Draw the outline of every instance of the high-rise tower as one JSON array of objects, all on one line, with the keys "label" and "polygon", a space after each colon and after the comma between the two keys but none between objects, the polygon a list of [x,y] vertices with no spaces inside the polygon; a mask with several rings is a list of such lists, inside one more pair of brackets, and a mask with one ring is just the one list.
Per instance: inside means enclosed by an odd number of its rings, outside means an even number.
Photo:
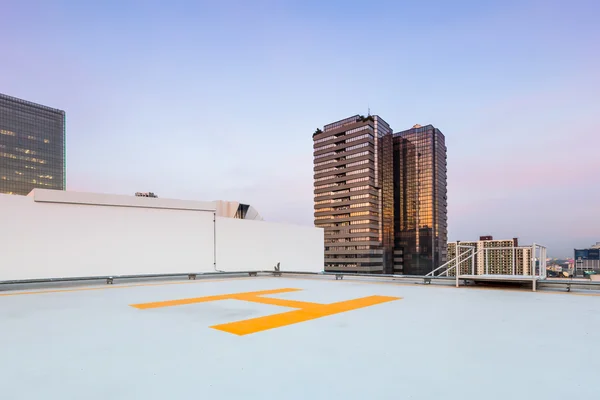
[{"label": "high-rise tower", "polygon": [[0,193],[26,195],[34,188],[39,188],[64,190],[66,184],[65,161],[65,112],[5,95],[0,94]]},{"label": "high-rise tower", "polygon": [[365,116],[356,115],[324,126],[323,130],[317,129],[313,135],[314,149],[314,193],[315,225],[325,229],[325,271],[335,271],[381,273],[391,269],[394,226],[392,144],[392,130],[386,122],[378,116]]},{"label": "high-rise tower", "polygon": [[447,190],[446,186],[447,174],[445,137],[440,130],[430,125],[424,126],[416,125],[411,129],[394,134],[393,142],[394,162],[394,213],[395,219],[394,228],[395,234],[394,249],[403,249],[403,273],[409,275],[424,275],[446,261],[447,251]]}]

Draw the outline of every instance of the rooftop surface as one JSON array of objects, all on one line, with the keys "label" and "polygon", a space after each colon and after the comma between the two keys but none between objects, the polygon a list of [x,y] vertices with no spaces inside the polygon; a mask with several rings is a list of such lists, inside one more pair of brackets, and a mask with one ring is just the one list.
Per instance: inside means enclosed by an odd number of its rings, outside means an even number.
[{"label": "rooftop surface", "polygon": [[259,277],[175,281],[117,282],[113,285],[62,285],[41,289],[0,287],[0,341],[4,347],[0,356],[0,391],[2,399],[434,399],[598,399],[596,376],[600,368],[600,296],[596,293],[532,292],[528,290],[499,290],[350,279],[350,278]]}]

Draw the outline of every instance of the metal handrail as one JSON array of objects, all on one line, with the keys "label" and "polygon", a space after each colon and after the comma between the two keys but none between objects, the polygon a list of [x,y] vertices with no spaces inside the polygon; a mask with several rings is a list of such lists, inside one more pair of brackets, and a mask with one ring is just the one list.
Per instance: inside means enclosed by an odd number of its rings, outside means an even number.
[{"label": "metal handrail", "polygon": [[[438,267],[425,275],[426,276],[435,276],[435,272],[445,267],[453,261],[454,261],[460,256],[458,256],[450,260],[443,264]],[[456,267],[456,265],[454,265],[454,266],[446,270],[446,275],[449,270]]]},{"label": "metal handrail", "polygon": [[[208,272],[201,272],[197,274],[198,277],[203,276],[207,277],[214,276],[228,276],[232,278],[250,273],[270,276],[277,274],[284,276],[287,275],[301,275],[318,277],[321,276],[333,276],[342,274],[347,277],[351,278],[356,277],[362,277],[388,280],[392,281],[396,279],[407,280],[421,280],[426,277],[422,275],[379,274],[374,274],[338,272],[330,272],[286,271],[280,270],[278,274],[275,270],[251,270],[249,271],[242,271],[218,273]],[[592,290],[600,290],[600,282],[596,281],[572,279],[544,279],[537,282],[538,286],[545,287],[560,286],[565,285],[570,292],[572,286],[585,286]],[[97,276],[93,277],[66,278],[50,279],[41,279],[14,281],[0,281],[0,290],[4,284],[53,283],[65,282],[72,281],[83,281],[101,279],[105,279],[109,276]],[[114,275],[110,277],[117,279],[138,278],[142,279],[185,276],[189,273],[180,273],[178,274],[127,275]],[[466,279],[458,273],[456,277],[446,277],[441,275],[428,277],[428,279],[442,281]]]},{"label": "metal handrail", "polygon": [[[454,269],[463,262],[467,260],[468,260],[468,258],[464,260],[459,260],[459,258],[464,256],[466,252],[461,254],[459,249],[457,256],[454,258],[441,265],[424,276],[435,276],[435,272],[445,267],[448,268],[443,272],[437,276],[445,274],[447,277],[449,272],[453,269]],[[473,246],[462,245],[458,245],[457,247],[458,249],[463,248],[467,248],[472,250],[470,251],[474,251],[475,247]],[[454,261],[460,261],[456,264],[449,268],[446,267],[450,264]]]}]

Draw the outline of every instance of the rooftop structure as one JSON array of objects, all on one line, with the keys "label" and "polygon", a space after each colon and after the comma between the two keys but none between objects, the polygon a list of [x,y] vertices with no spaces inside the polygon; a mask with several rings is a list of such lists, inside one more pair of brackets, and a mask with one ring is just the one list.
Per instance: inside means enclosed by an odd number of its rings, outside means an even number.
[{"label": "rooftop structure", "polygon": [[[1,392],[5,399],[149,399],[186,398],[235,399],[444,399],[448,400],[565,399],[596,399],[598,389],[593,377],[600,354],[596,333],[600,328],[598,293],[566,293],[493,290],[418,285],[379,280],[293,277],[258,277],[173,281],[118,282],[115,286],[56,284],[42,289],[30,286],[0,286],[0,342],[5,344],[0,361],[2,377]],[[574,351],[556,348],[566,340],[577,345]],[[372,338],[385,337],[390,339],[374,343]]]},{"label": "rooftop structure", "polygon": [[35,189],[27,196],[11,196],[0,193],[0,282],[108,276],[198,273],[226,271],[269,270],[279,263],[282,270],[319,272],[323,270],[323,230],[318,228],[282,224],[264,221],[253,207],[235,202],[215,201],[211,202]]},{"label": "rooftop structure", "polygon": [[238,202],[228,201],[222,201],[221,200],[212,202],[215,206],[218,216],[241,219],[259,220],[263,220],[262,216],[258,212],[253,206],[247,204],[243,204]]}]

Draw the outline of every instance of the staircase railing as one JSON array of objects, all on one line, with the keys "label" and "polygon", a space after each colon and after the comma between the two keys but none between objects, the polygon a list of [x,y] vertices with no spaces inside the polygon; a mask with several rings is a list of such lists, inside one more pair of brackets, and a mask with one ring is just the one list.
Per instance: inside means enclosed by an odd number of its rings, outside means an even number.
[{"label": "staircase railing", "polygon": [[[459,245],[457,247],[457,255],[452,259],[441,265],[424,276],[450,276],[448,275],[453,269],[456,276],[460,275],[460,265],[467,261],[471,259],[471,266],[472,274],[474,274],[474,257],[480,251],[475,251],[475,246]],[[461,252],[461,249],[468,249],[467,251]],[[449,267],[451,263],[455,263],[453,265]],[[441,271],[436,275],[437,271]],[[465,255],[468,255],[465,259]]]}]

